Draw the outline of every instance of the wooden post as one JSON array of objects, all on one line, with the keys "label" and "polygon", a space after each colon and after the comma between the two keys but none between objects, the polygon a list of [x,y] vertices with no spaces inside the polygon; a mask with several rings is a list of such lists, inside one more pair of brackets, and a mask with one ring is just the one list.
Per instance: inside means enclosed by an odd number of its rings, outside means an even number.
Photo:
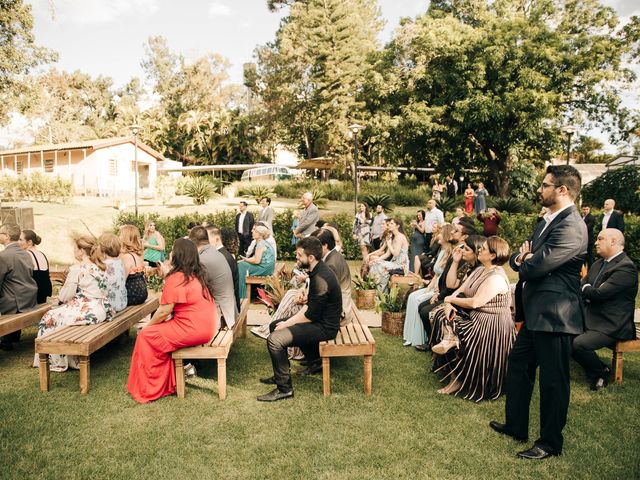
[{"label": "wooden post", "polygon": [[39,369],[40,389],[43,393],[49,391],[50,387],[49,357],[48,354],[39,353]]},{"label": "wooden post", "polygon": [[330,357],[322,357],[322,364],[323,386],[323,396],[330,396]]},{"label": "wooden post", "polygon": [[185,383],[184,368],[183,359],[175,359],[176,381],[177,398],[185,398]]},{"label": "wooden post", "polygon": [[90,385],[90,361],[88,356],[79,356],[80,370],[80,388],[81,394],[85,395],[88,394]]},{"label": "wooden post", "polygon": [[28,152],[28,167],[27,169],[28,171],[29,176],[31,172],[31,162],[30,164],[31,156],[31,152]]},{"label": "wooden post", "polygon": [[226,359],[222,358],[217,359],[218,383],[218,391],[220,400],[226,400],[226,382],[227,384],[226,375]]},{"label": "wooden post", "polygon": [[45,168],[44,159],[44,154],[43,150],[40,151],[41,155],[41,162],[42,172],[44,173],[46,172]]},{"label": "wooden post", "polygon": [[2,168],[2,173],[4,174],[5,165],[4,162],[4,157],[3,154],[0,158],[1,158]]},{"label": "wooden post", "polygon": [[617,344],[614,346],[612,364],[612,378],[615,384],[622,384],[623,370],[623,353],[616,350]]},{"label": "wooden post", "polygon": [[54,153],[54,168],[53,170],[55,174],[57,172],[58,156],[57,150],[55,150]]},{"label": "wooden post", "polygon": [[368,355],[364,355],[364,392],[367,396],[372,394],[372,356]]}]

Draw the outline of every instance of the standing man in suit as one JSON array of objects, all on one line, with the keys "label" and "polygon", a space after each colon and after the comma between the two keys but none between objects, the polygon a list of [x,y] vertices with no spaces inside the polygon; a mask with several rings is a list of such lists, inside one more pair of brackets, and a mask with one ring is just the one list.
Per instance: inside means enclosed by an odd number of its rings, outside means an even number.
[{"label": "standing man in suit", "polygon": [[587,259],[586,258],[587,267],[590,268],[594,261],[593,250],[595,242],[594,232],[595,220],[594,216],[590,212],[590,206],[583,203],[582,208],[582,217],[587,227],[588,240]]},{"label": "standing man in suit", "polygon": [[206,227],[209,239],[209,243],[219,252],[223,255],[230,269],[232,277],[235,301],[237,311],[240,311],[240,302],[238,286],[238,270],[237,261],[229,251],[225,245],[225,238],[227,243],[236,237],[235,233],[230,229],[226,228],[221,229],[212,225]]},{"label": "standing man in suit", "polygon": [[271,197],[262,197],[259,203],[262,209],[259,215],[258,221],[263,223],[267,227],[273,236],[273,226],[274,212],[271,206]]},{"label": "standing man in suit", "polygon": [[548,166],[543,182],[538,190],[542,204],[548,211],[536,226],[533,236],[520,247],[520,251],[511,257],[510,264],[523,282],[522,295],[524,322],[509,357],[506,381],[506,422],[502,424],[495,421],[490,422],[490,428],[522,442],[528,441],[529,409],[535,380],[536,368],[540,367],[540,435],[531,448],[518,453],[518,457],[526,459],[542,459],[561,454],[563,443],[562,431],[566,423],[570,394],[570,364],[572,340],[584,331],[584,325],[580,284],[580,272],[585,260],[588,242],[586,226],[574,203],[581,190],[581,175],[572,165]]},{"label": "standing man in suit", "polygon": [[624,221],[624,217],[622,213],[614,210],[615,206],[615,201],[612,199],[605,200],[603,209],[604,209],[603,215],[601,219],[601,225],[603,230],[607,228],[615,228],[619,230],[624,233],[625,226]]},{"label": "standing man in suit", "polygon": [[313,202],[313,196],[311,192],[307,192],[302,195],[301,201],[302,201],[304,208],[301,214],[298,226],[294,231],[295,237],[299,239],[307,237],[317,229],[316,224],[320,218],[318,207]]},{"label": "standing man in suit", "polygon": [[200,262],[206,267],[207,273],[213,292],[218,314],[222,316],[227,327],[231,329],[235,323],[238,313],[234,292],[232,273],[225,257],[210,242],[207,230],[201,226],[197,226],[192,229],[189,234],[189,238],[196,246],[198,250]]},{"label": "standing man in suit", "polygon": [[[0,254],[0,315],[13,314],[30,310],[36,307],[37,285],[32,276],[33,270],[33,262],[28,252],[19,247],[18,242],[20,238],[21,230],[19,226],[14,224],[5,224],[0,227],[0,243],[6,246]],[[21,331],[17,331],[4,336],[0,340],[0,348],[4,350],[13,350],[13,342],[19,342]]]},{"label": "standing man in suit", "polygon": [[582,295],[585,305],[585,318],[586,332],[576,337],[573,343],[573,358],[583,367],[590,382],[590,390],[595,391],[608,386],[610,370],[598,357],[595,351],[605,347],[612,347],[617,340],[631,340],[636,338],[636,331],[634,322],[635,300],[638,289],[638,271],[634,263],[624,252],[624,236],[618,229],[610,228],[600,232],[595,244],[599,258],[590,269],[582,287]]},{"label": "standing man in suit", "polygon": [[342,293],[342,315],[340,325],[344,326],[352,321],[352,308],[351,275],[349,265],[341,253],[335,249],[335,237],[329,230],[321,230],[317,237],[321,242],[323,255],[322,259],[334,272],[338,280]]},{"label": "standing man in suit", "polygon": [[239,240],[239,249],[238,254],[241,256],[245,256],[248,248],[252,240],[252,230],[254,223],[254,218],[251,212],[247,211],[247,201],[240,201],[239,206],[239,212],[236,216],[235,231],[237,232]]}]

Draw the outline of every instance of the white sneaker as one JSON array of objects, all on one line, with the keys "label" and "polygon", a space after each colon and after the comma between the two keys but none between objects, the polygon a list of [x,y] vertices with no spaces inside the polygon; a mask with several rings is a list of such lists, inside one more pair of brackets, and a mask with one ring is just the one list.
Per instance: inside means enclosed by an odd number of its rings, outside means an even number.
[{"label": "white sneaker", "polygon": [[411,342],[409,341],[404,341],[403,344],[403,346],[411,346]]},{"label": "white sneaker", "polygon": [[184,365],[184,372],[186,377],[191,377],[196,376],[197,373],[195,368],[191,363],[187,363],[189,364]]}]

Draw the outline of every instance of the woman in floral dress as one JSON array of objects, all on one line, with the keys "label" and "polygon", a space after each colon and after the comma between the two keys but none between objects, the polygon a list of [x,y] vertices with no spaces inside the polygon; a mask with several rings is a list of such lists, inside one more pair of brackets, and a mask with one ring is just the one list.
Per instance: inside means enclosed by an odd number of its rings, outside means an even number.
[{"label": "woman in floral dress", "polygon": [[[108,301],[108,283],[102,251],[93,237],[84,236],[76,239],[74,252],[77,263],[71,266],[64,284],[58,294],[58,298],[62,305],[47,312],[40,321],[38,332],[38,338],[68,325],[86,325],[100,323],[111,319],[111,307]],[[76,356],[57,355],[49,354],[50,370],[60,372],[66,371],[70,367],[76,369],[80,367]],[[34,367],[38,367],[39,363],[37,353],[34,359]]]},{"label": "woman in floral dress", "polygon": [[123,310],[127,307],[127,298],[126,279],[123,261],[119,257],[121,250],[121,244],[119,238],[112,233],[104,233],[99,238],[100,247],[105,256],[106,272],[108,283],[108,299],[114,314]]},{"label": "woman in floral dress", "polygon": [[368,249],[371,244],[370,235],[370,229],[372,221],[367,204],[360,203],[358,212],[355,216],[352,232],[353,232],[353,238],[359,246],[362,255],[363,263],[367,262],[369,253]]},{"label": "woman in floral dress", "polygon": [[388,225],[388,229],[390,233],[391,239],[387,241],[385,252],[379,257],[375,257],[370,263],[370,268],[369,275],[378,283],[377,287],[380,292],[388,292],[388,285],[390,277],[390,272],[397,270],[406,273],[409,268],[409,255],[408,257],[409,243],[402,227],[402,222],[398,219],[391,219]]}]

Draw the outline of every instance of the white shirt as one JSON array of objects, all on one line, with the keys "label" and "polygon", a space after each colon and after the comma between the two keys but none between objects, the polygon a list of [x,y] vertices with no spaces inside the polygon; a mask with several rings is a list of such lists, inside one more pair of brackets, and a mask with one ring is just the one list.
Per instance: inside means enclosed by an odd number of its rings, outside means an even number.
[{"label": "white shirt", "polygon": [[238,225],[238,232],[239,234],[243,234],[243,228],[244,220],[246,216],[246,209],[245,211],[240,213],[240,215]]},{"label": "white shirt", "polygon": [[434,207],[433,209],[426,212],[424,222],[424,228],[426,233],[432,233],[433,227],[436,224],[444,224],[444,217],[442,211]]},{"label": "white shirt", "polygon": [[542,234],[547,227],[561,212],[573,206],[573,203],[569,203],[569,204],[555,212],[554,213],[548,212],[543,216],[544,222],[545,220],[545,225],[542,230],[541,230],[539,235],[543,235]]},{"label": "white shirt", "polygon": [[612,214],[613,210],[608,213],[605,211],[603,215],[602,224],[602,228],[603,230],[607,228],[608,223]]}]

